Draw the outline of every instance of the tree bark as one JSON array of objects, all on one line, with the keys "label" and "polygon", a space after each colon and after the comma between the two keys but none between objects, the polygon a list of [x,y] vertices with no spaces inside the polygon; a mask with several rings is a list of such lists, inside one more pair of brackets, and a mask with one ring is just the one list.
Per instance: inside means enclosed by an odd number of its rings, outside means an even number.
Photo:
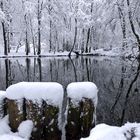
[{"label": "tree bark", "polygon": [[130,7],[130,2],[131,1],[127,0],[128,12],[129,20],[132,32],[134,35],[137,41],[138,45],[139,53],[140,51],[140,38],[135,29],[135,28],[132,17],[132,13]]},{"label": "tree bark", "polygon": [[[8,55],[8,45],[7,41],[6,30],[5,21],[0,22],[2,23],[2,28],[3,34],[4,48],[4,55]],[[1,1],[0,4],[1,10],[4,11],[3,6],[3,1]]]},{"label": "tree bark", "polygon": [[74,42],[72,47],[70,51],[68,56],[70,57],[72,52],[74,49],[76,43],[77,37],[77,19],[75,17],[75,31]]},{"label": "tree bark", "polygon": [[2,26],[3,34],[4,48],[4,55],[8,55],[8,51],[7,42],[6,31],[4,22],[2,22]]},{"label": "tree bark", "polygon": [[85,52],[86,53],[90,52],[89,51],[88,47],[89,43],[90,35],[90,29],[89,27],[87,34],[87,39]]},{"label": "tree bark", "polygon": [[32,37],[33,47],[34,55],[36,55],[35,42],[33,31],[33,27],[31,18],[30,16],[30,21],[31,33]]},{"label": "tree bark", "polygon": [[50,18],[50,37],[49,41],[50,45],[50,53],[52,50],[52,22]]},{"label": "tree bark", "polygon": [[119,5],[118,3],[117,6],[118,4],[118,9],[120,21],[122,30],[123,40],[123,50],[126,45],[127,47],[126,36],[126,23],[124,14],[120,6]]},{"label": "tree bark", "polygon": [[41,13],[40,0],[38,0],[38,14],[37,12],[38,16],[37,19],[38,17],[38,50],[37,55],[40,55],[41,53]]}]

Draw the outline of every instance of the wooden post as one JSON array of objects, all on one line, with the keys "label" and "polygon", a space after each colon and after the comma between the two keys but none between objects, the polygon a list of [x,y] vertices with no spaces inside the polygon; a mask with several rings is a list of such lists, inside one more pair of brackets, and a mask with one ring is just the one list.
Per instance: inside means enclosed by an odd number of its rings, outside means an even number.
[{"label": "wooden post", "polygon": [[42,107],[43,103],[42,100],[26,100],[26,119],[28,120],[32,120],[34,125],[33,131],[32,133],[31,140],[41,140],[41,139],[43,136],[43,105]]},{"label": "wooden post", "polygon": [[50,105],[48,105],[45,101],[44,105],[45,103],[44,112],[44,128],[45,140],[61,140],[61,134],[62,134],[60,130],[59,131],[59,127],[58,123],[60,122],[58,122],[60,110],[59,107],[54,106]]},{"label": "wooden post", "polygon": [[81,137],[85,137],[89,136],[90,132],[90,131],[93,127],[95,124],[95,120],[94,116],[96,115],[95,112],[96,114],[95,110],[95,106],[92,100],[87,98],[83,98],[80,104],[81,106],[81,112],[80,119],[81,123],[80,121],[81,125]]},{"label": "wooden post", "polygon": [[95,122],[94,123],[95,118],[94,117],[95,113],[95,109],[93,101],[90,99],[84,98],[83,97],[81,101],[80,101],[75,104],[75,102],[71,99],[69,97],[68,106],[67,120],[66,131],[66,139],[69,140],[78,140],[82,137],[87,137],[89,135],[90,131],[93,126]]},{"label": "wooden post", "polygon": [[81,112],[80,103],[77,103],[77,105],[73,104],[72,99],[69,98],[68,101],[68,109],[67,118],[66,133],[66,139],[69,140],[79,140],[80,138],[80,116]]},{"label": "wooden post", "polygon": [[68,85],[67,90],[68,95],[67,114],[66,134],[66,139],[69,140],[78,140],[82,137],[87,137],[90,133],[90,131],[95,123],[96,110],[97,100],[97,94],[98,90],[95,84],[91,82],[75,82],[77,83],[72,83]]},{"label": "wooden post", "polygon": [[60,119],[61,121],[60,114],[64,93],[63,86],[59,84],[54,82],[55,83],[35,82],[22,82],[17,84],[16,84],[9,87],[6,91],[6,96],[8,99],[8,109],[10,125],[13,131],[17,131],[17,129],[20,123],[26,119],[28,120],[32,120],[34,125],[33,131],[32,133],[31,140],[61,140],[61,132],[59,129]]},{"label": "wooden post", "polygon": [[7,103],[8,109],[9,118],[10,126],[13,132],[16,132],[18,127],[19,127],[20,123],[25,120],[25,113],[23,107],[23,105],[24,99],[13,100],[7,99]]}]

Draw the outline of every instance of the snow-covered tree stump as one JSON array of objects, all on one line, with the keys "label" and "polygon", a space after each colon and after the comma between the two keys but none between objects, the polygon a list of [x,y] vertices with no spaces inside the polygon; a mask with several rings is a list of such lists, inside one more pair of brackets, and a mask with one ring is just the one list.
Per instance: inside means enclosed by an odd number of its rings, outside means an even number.
[{"label": "snow-covered tree stump", "polygon": [[60,112],[61,111],[64,92],[62,85],[58,84],[59,83],[54,83],[28,82],[23,82],[16,84],[9,87],[6,91],[6,96],[8,99],[8,110],[11,128],[15,131],[18,127],[21,122],[21,120],[25,119],[32,120],[34,124],[34,126],[31,139],[34,140],[41,140],[42,138],[48,140],[57,140],[61,139],[61,131],[59,130],[61,121]]},{"label": "snow-covered tree stump", "polygon": [[3,91],[0,91],[0,119],[4,117],[4,113],[5,105],[5,93],[7,92]]},{"label": "snow-covered tree stump", "polygon": [[45,130],[44,132],[46,140],[61,140],[61,134],[62,134],[60,130],[59,129],[59,124],[58,126],[59,122],[59,115],[60,111],[59,107],[54,106],[50,105],[49,106],[46,102],[44,110],[44,120]]},{"label": "snow-covered tree stump", "polygon": [[43,105],[42,100],[30,100],[26,99],[26,119],[28,120],[32,120],[33,124],[34,124],[34,128],[33,130],[31,139],[34,140],[41,139],[42,136],[43,138]]},{"label": "snow-covered tree stump", "polygon": [[67,90],[68,95],[67,116],[66,135],[66,139],[69,140],[76,140],[80,139],[81,136],[88,136],[92,127],[95,122],[95,117],[97,101],[97,92],[98,92],[97,88],[95,84],[90,82],[80,82],[76,83],[72,83],[68,85]]},{"label": "snow-covered tree stump", "polygon": [[25,99],[14,99],[16,100],[12,99],[7,99],[7,103],[8,111],[7,111],[9,115],[9,119],[10,125],[12,129],[12,131],[16,132],[18,127],[19,127],[20,123],[25,120],[25,115],[23,111],[23,100]]}]

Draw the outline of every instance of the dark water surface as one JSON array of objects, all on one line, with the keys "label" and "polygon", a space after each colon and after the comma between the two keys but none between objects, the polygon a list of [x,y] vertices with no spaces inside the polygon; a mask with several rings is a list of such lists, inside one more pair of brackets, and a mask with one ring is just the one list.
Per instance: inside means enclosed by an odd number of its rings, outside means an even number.
[{"label": "dark water surface", "polygon": [[106,123],[112,125],[121,125],[128,121],[131,122],[140,122],[140,64],[137,60],[133,61],[120,59],[120,58],[93,57],[82,57],[69,59],[68,57],[64,58],[58,57],[60,58],[22,58],[4,59],[0,59],[0,90],[4,90],[12,84],[22,81],[40,81],[47,82],[45,81],[54,82],[58,82],[66,88],[69,83],[77,81],[91,81],[95,83],[98,87],[99,91],[98,95],[99,99],[98,98],[97,115],[97,123]]}]

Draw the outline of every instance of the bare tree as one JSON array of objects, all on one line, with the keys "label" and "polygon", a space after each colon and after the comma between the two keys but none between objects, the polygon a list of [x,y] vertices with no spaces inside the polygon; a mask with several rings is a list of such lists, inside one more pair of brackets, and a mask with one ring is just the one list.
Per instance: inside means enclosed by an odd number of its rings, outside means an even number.
[{"label": "bare tree", "polygon": [[136,39],[138,44],[139,51],[140,53],[140,38],[136,31],[135,25],[134,25],[132,13],[130,5],[130,1],[128,0],[126,0],[126,1],[128,8],[128,15],[131,28],[132,32],[134,35]]}]

